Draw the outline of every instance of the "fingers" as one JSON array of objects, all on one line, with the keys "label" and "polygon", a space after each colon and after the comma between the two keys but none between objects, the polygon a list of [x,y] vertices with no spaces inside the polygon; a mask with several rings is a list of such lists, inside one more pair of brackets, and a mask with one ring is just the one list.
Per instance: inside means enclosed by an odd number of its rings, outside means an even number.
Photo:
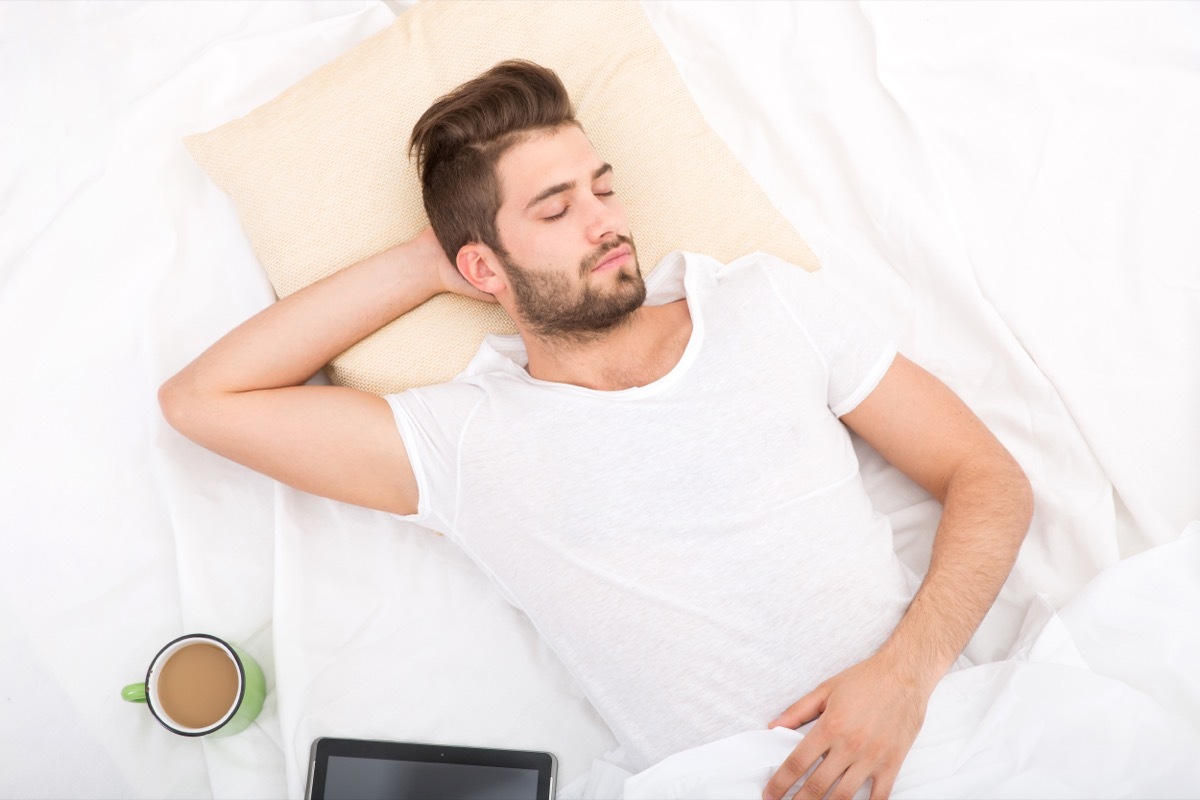
[{"label": "fingers", "polygon": [[[797,746],[772,777],[763,793],[764,800],[775,800],[782,797],[800,778],[806,774],[827,751],[823,737],[809,734]],[[819,716],[824,709],[827,693],[823,684],[791,705],[777,718],[769,724],[767,728],[784,727],[795,729]],[[838,775],[834,775],[829,782],[837,779]]]},{"label": "fingers", "polygon": [[846,770],[846,763],[827,754],[825,758],[805,781],[795,795],[794,800],[822,800],[843,775]]},{"label": "fingers", "polygon": [[869,800],[888,800],[896,777],[896,770],[889,770],[872,776],[870,765],[863,763],[847,764],[846,760],[827,753],[814,768],[813,763],[822,757],[812,758],[798,747],[772,777],[763,793],[763,800],[777,800],[785,795],[808,771],[812,770],[794,796],[793,800],[821,800],[828,794],[830,800],[851,800],[869,779],[873,781]]},{"label": "fingers", "polygon": [[781,726],[795,729],[819,716],[824,710],[828,692],[823,684],[794,703],[778,717],[768,725],[768,729]]},{"label": "fingers", "polygon": [[[776,800],[783,797],[791,787],[807,773],[826,752],[824,746],[818,743],[818,739],[810,736],[801,741],[770,779],[763,793],[763,800]],[[821,765],[806,782],[805,787],[817,777],[816,773],[824,769],[826,774],[834,768],[832,764],[826,769],[826,765],[823,761]],[[826,788],[839,776],[834,774]]]},{"label": "fingers", "polygon": [[[873,773],[869,765],[859,763],[851,765],[844,773],[831,794],[829,800],[851,800],[867,782],[871,780],[871,788],[869,800],[888,800],[898,774],[898,768],[887,768],[878,770]],[[798,792],[797,797],[802,796]]]},{"label": "fingers", "polygon": [[890,796],[896,779],[898,775],[899,769],[895,768],[885,772],[881,773],[874,776],[870,796],[870,800],[886,800]]},{"label": "fingers", "polygon": [[498,303],[494,295],[481,291],[471,286],[468,291],[464,292],[465,296],[484,302],[491,303]]},{"label": "fingers", "polygon": [[837,737],[829,740],[828,733],[820,723],[794,749],[772,776],[763,792],[763,800],[780,800],[798,781],[802,783],[795,795],[795,800],[821,800],[827,795],[833,800],[850,800],[867,782],[871,781],[870,800],[885,800],[889,797],[899,770],[899,763],[867,755],[860,747],[849,747]]},{"label": "fingers", "polygon": [[830,800],[851,800],[862,786],[871,778],[870,768],[861,764],[853,764],[844,772],[830,796]]}]

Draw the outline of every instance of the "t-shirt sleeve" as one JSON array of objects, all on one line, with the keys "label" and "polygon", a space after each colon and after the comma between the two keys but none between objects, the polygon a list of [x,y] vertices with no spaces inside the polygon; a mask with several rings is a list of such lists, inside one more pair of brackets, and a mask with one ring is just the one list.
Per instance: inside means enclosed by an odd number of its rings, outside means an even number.
[{"label": "t-shirt sleeve", "polygon": [[780,300],[808,339],[825,366],[827,377],[828,407],[838,417],[850,412],[874,390],[894,360],[897,350],[894,340],[859,307],[829,284],[819,270],[813,273],[773,257],[767,257],[764,266],[767,276]]},{"label": "t-shirt sleeve", "polygon": [[391,408],[419,489],[417,514],[396,516],[422,525],[452,537],[458,502],[458,458],[460,442],[471,416],[484,395],[477,386],[459,381],[410,389],[405,392],[384,396]]}]

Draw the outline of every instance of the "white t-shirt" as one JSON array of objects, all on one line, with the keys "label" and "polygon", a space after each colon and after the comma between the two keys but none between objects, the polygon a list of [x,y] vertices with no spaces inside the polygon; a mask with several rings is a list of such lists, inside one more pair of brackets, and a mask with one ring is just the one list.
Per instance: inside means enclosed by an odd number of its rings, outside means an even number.
[{"label": "white t-shirt", "polygon": [[417,478],[420,507],[411,519],[447,535],[473,558],[514,605],[523,610],[579,683],[621,744],[626,765],[637,771],[675,752],[748,729],[762,727],[821,681],[873,653],[894,629],[912,597],[914,583],[895,555],[888,518],[872,511],[847,430],[837,417],[850,411],[876,386],[896,354],[892,342],[816,275],[759,252],[725,266],[705,256],[672,252],[647,280],[647,304],[662,304],[686,296],[694,329],[681,359],[669,373],[649,385],[618,391],[600,391],[532,378],[519,336],[489,336],[467,369],[452,382],[388,396]]}]

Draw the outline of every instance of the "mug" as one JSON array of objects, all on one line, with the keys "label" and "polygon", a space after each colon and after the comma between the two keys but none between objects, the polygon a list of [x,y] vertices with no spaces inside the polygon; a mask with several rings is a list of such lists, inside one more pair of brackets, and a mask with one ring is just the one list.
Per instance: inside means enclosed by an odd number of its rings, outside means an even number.
[{"label": "mug", "polygon": [[244,730],[260,714],[266,694],[265,678],[259,665],[242,650],[212,635],[197,633],[179,637],[165,645],[152,660],[144,682],[126,685],[120,694],[125,701],[146,703],[153,716],[167,729],[182,736],[231,735]]}]

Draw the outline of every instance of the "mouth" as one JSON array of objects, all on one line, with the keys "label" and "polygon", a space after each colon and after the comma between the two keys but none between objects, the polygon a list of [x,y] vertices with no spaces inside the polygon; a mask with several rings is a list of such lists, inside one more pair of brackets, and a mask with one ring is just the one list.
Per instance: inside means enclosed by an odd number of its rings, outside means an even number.
[{"label": "mouth", "polygon": [[625,265],[631,257],[631,248],[626,244],[622,244],[614,249],[593,267],[592,272],[608,271]]}]

